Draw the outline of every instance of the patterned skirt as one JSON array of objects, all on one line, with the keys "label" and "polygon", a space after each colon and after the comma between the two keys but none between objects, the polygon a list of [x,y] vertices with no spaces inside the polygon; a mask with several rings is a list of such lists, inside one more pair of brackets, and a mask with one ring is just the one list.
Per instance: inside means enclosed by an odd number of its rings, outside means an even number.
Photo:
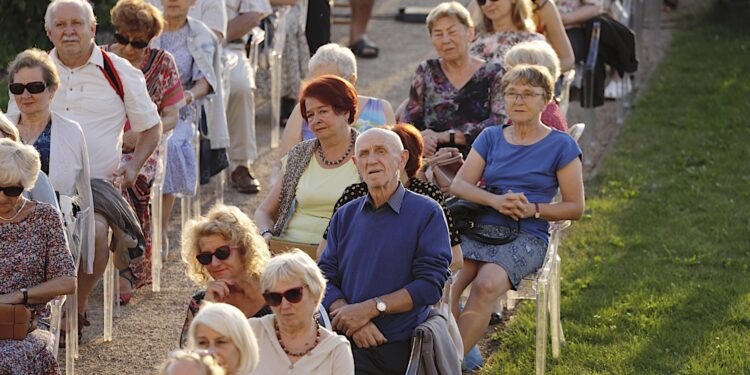
[{"label": "patterned skirt", "polygon": [[[511,282],[513,290],[516,290],[523,278],[539,269],[542,265],[546,254],[547,246],[543,240],[521,231],[515,241],[502,245],[492,245],[479,242],[461,234],[461,246],[464,259],[497,264],[506,271]],[[480,233],[495,237],[505,235],[509,231],[507,227],[494,225],[478,225]]]},{"label": "patterned skirt", "polygon": [[21,375],[60,375],[60,370],[56,359],[52,353],[52,348],[50,345],[50,332],[42,329],[36,329],[29,334],[24,340],[0,340],[0,374]]}]

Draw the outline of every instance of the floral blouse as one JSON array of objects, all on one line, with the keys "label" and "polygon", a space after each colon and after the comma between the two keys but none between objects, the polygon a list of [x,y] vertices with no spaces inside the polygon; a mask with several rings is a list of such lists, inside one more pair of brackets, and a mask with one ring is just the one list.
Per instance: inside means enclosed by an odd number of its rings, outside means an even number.
[{"label": "floral blouse", "polygon": [[520,31],[518,32],[502,32],[486,33],[478,36],[471,44],[469,48],[470,54],[483,59],[488,62],[495,63],[503,67],[503,75],[506,69],[504,59],[505,54],[515,45],[524,42],[540,40],[545,41],[544,35],[534,32],[530,32]]},{"label": "floral blouse", "polygon": [[[432,183],[423,181],[415,177],[410,177],[407,189],[413,192],[429,197],[439,203],[445,215],[451,238],[451,247],[461,243],[460,237],[460,233],[455,227],[450,212],[445,204],[443,195],[439,188]],[[347,187],[342,195],[335,204],[333,214],[342,206],[360,197],[366,196],[368,192],[366,183],[362,182],[361,183],[353,184]],[[322,237],[327,240],[328,229],[327,227]]]},{"label": "floral blouse", "polygon": [[455,129],[464,133],[467,138],[467,145],[460,147],[462,152],[468,152],[473,141],[483,129],[491,125],[504,124],[507,118],[501,87],[503,69],[499,64],[488,63],[478,69],[466,84],[460,88],[454,87],[443,70],[439,59],[431,59],[419,64],[411,85],[409,99],[402,118],[402,122],[409,123],[421,130],[430,129],[439,132]]}]

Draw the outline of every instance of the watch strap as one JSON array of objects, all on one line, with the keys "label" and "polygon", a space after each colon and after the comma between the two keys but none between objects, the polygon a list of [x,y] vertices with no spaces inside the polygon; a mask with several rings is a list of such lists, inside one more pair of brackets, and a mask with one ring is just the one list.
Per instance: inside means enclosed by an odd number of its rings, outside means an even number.
[{"label": "watch strap", "polygon": [[27,288],[21,288],[21,292],[23,297],[22,303],[23,305],[27,305],[28,303],[28,292]]}]

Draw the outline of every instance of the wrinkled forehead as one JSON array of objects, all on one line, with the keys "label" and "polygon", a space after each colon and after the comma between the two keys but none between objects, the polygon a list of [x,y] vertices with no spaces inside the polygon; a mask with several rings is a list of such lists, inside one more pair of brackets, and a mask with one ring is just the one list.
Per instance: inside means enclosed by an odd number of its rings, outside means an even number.
[{"label": "wrinkled forehead", "polygon": [[384,148],[393,153],[397,153],[401,144],[400,140],[396,134],[386,130],[381,131],[367,131],[358,137],[355,146],[355,152],[359,154],[359,151],[367,149],[375,149]]},{"label": "wrinkled forehead", "polygon": [[88,19],[85,14],[85,11],[82,5],[72,2],[65,2],[58,4],[52,8],[51,16],[52,22],[59,21],[63,21],[76,20],[81,21],[84,23],[88,23]]}]

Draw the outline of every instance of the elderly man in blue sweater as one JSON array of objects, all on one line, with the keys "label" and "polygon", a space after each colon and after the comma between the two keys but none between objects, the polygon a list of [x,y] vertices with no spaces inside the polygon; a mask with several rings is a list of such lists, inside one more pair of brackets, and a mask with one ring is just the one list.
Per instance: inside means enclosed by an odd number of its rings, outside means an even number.
[{"label": "elderly man in blue sweater", "polygon": [[340,208],[331,220],[327,246],[320,259],[319,265],[328,282],[323,303],[330,313],[335,329],[350,338],[354,345],[352,350],[357,374],[403,374],[408,364],[412,330],[425,321],[432,305],[439,301],[449,273],[448,267],[451,261],[451,248],[447,224],[441,207],[432,199],[406,190],[399,182],[399,173],[408,159],[408,152],[394,132],[382,129],[369,129],[356,140],[354,159],[360,174],[368,187],[369,195],[353,201]]}]

